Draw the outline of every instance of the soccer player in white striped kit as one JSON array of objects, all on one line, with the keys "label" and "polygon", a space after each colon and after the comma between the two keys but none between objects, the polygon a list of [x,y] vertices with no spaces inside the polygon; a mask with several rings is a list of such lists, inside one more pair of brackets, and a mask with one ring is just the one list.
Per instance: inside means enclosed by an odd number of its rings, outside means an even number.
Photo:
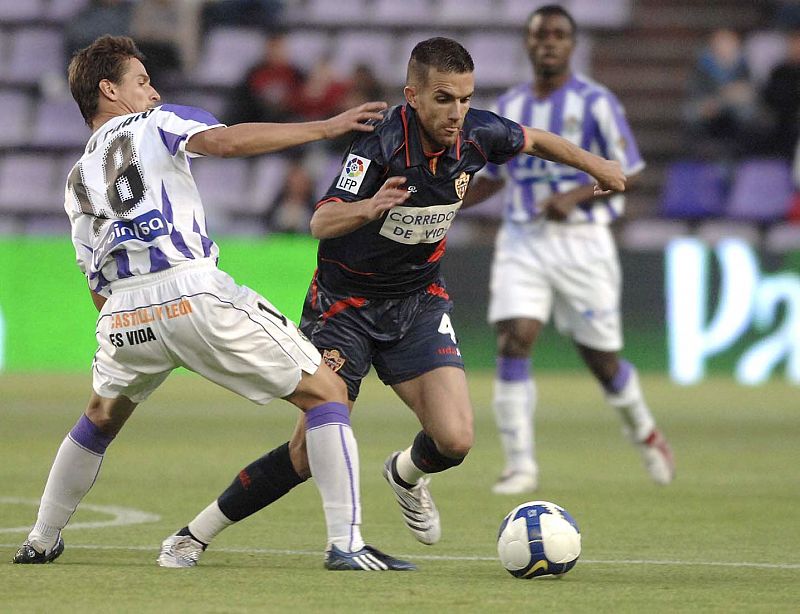
[{"label": "soccer player in white striped kit", "polygon": [[[558,331],[571,337],[586,365],[604,389],[606,401],[619,412],[627,436],[638,447],[650,476],[658,484],[669,484],[675,475],[672,453],[645,402],[634,365],[620,357],[622,335],[619,309],[621,278],[616,248],[608,225],[623,213],[624,195],[594,198],[592,177],[562,164],[520,155],[504,166],[488,165],[468,192],[465,205],[485,200],[509,183],[504,195],[504,219],[496,241],[490,288],[489,320],[496,328],[498,353],[493,405],[505,457],[505,468],[492,490],[499,494],[514,494],[532,491],[538,487],[538,467],[535,459],[533,424],[537,393],[529,356],[542,327],[553,313]],[[496,112],[527,126],[548,130],[606,158],[618,160],[629,178],[645,167],[617,97],[603,86],[570,70],[570,59],[575,46],[576,24],[570,13],[558,5],[546,5],[534,11],[527,20],[526,43],[535,79],[515,87],[498,98]]]},{"label": "soccer player in white striped kit", "polygon": [[[361,519],[357,446],[350,427],[346,388],[341,380],[322,364],[318,351],[302,333],[265,298],[217,269],[218,248],[208,235],[202,204],[190,170],[190,158],[202,155],[241,156],[261,154],[355,130],[372,131],[363,121],[380,119],[386,103],[367,103],[326,121],[297,124],[243,124],[225,127],[203,109],[159,103],[160,96],[151,84],[138,49],[130,38],[103,36],[74,56],[69,67],[70,90],[93,133],[66,183],[65,198],[78,265],[85,274],[99,312],[96,334],[99,346],[93,361],[93,392],[86,410],[60,446],[45,487],[35,525],[14,558],[15,563],[49,563],[65,549],[60,533],[97,477],[106,450],[136,406],[150,395],[176,367],[182,366],[260,405],[282,397],[304,412],[309,461],[323,502],[328,532],[325,566],[330,569],[409,570],[415,566],[393,558],[365,544],[360,532]],[[171,550],[161,553],[160,565],[175,567],[187,536],[174,536]]]}]

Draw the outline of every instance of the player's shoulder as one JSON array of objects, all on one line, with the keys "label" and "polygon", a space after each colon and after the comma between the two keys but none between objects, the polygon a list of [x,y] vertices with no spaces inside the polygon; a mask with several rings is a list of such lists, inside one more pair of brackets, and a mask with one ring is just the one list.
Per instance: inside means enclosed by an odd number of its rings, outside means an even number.
[{"label": "player's shoulder", "polygon": [[570,89],[577,94],[587,99],[607,98],[617,102],[617,99],[613,92],[605,85],[581,73],[574,73],[571,78],[570,83]]},{"label": "player's shoulder", "polygon": [[353,142],[351,149],[364,157],[374,160],[388,160],[393,152],[402,146],[405,142],[407,127],[407,122],[402,105],[398,105],[388,109],[381,120],[374,120],[367,123],[374,126],[374,131],[358,133]]},{"label": "player's shoulder", "polygon": [[168,117],[178,118],[185,121],[192,121],[208,125],[218,125],[222,123],[211,113],[199,107],[173,104],[163,104],[154,108],[154,116],[158,118],[170,118]]}]

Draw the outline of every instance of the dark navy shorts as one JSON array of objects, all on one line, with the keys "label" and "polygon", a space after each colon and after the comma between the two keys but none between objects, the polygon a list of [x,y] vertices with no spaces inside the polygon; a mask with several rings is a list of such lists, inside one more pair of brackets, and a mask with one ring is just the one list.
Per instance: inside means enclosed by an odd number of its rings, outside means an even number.
[{"label": "dark navy shorts", "polygon": [[399,384],[442,366],[464,367],[456,336],[450,318],[452,303],[441,280],[416,293],[397,299],[368,299],[334,294],[320,286],[315,278],[306,297],[300,328],[311,340],[323,356],[323,361],[346,382],[350,401],[357,398],[361,382],[373,365],[382,383],[388,385]]}]

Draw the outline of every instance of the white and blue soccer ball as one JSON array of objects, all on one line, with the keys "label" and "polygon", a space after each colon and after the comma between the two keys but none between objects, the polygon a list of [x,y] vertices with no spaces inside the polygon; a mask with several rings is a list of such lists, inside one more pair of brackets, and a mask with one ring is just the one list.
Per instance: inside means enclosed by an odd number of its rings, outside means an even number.
[{"label": "white and blue soccer ball", "polygon": [[517,506],[505,517],[500,526],[497,544],[499,558],[502,564],[514,577],[527,579],[540,576],[565,574],[577,563],[581,550],[581,536],[577,523],[565,509],[553,503],[545,501],[530,501]]}]

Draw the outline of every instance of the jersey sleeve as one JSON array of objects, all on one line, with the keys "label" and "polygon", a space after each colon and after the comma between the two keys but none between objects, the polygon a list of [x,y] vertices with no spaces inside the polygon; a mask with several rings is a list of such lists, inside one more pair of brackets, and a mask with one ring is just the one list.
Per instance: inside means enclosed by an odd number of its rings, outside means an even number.
[{"label": "jersey sleeve", "polygon": [[600,97],[591,105],[590,111],[596,123],[603,156],[619,161],[624,172],[629,175],[639,172],[645,165],[630,127],[625,116],[624,110],[621,104],[613,94],[609,93]]},{"label": "jersey sleeve", "polygon": [[525,135],[522,127],[518,123],[489,111],[476,111],[477,134],[480,139],[480,145],[489,163],[497,165],[503,164],[521,152],[525,144]]},{"label": "jersey sleeve", "polygon": [[385,175],[385,164],[383,158],[379,130],[374,132],[356,137],[344,158],[340,172],[333,180],[325,195],[319,202],[317,206],[329,201],[341,201],[352,202],[365,199],[374,195],[380,188]]},{"label": "jersey sleeve", "polygon": [[162,142],[171,155],[175,156],[180,151],[191,157],[197,157],[203,155],[194,152],[186,151],[185,147],[191,136],[209,129],[224,126],[214,115],[202,109],[193,107],[168,104],[160,107],[156,117],[156,121]]}]

